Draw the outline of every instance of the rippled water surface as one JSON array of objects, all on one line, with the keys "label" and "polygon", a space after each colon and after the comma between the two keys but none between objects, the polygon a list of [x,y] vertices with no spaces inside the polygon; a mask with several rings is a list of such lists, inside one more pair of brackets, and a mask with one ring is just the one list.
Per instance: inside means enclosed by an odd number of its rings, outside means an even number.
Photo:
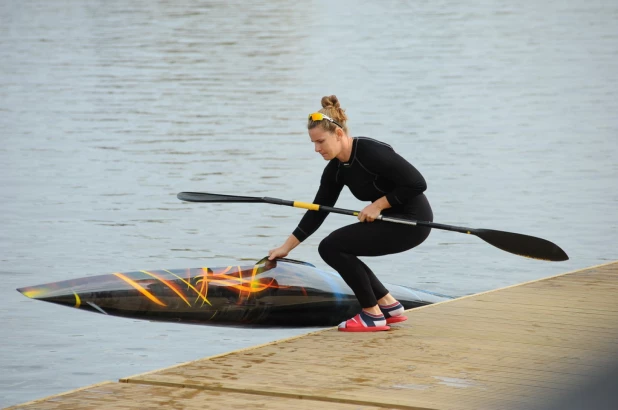
[{"label": "rippled water surface", "polygon": [[[306,114],[318,110],[321,96],[336,93],[349,114],[351,133],[387,141],[425,175],[436,222],[519,232],[552,240],[565,249],[572,259],[562,264],[528,260],[498,250],[471,236],[436,230],[418,249],[394,256],[366,259],[383,280],[457,296],[510,285],[617,259],[618,5],[615,1],[483,1],[472,4],[457,2],[348,1],[264,2],[3,0],[0,4],[0,242],[0,314],[3,336],[0,343],[0,404],[9,405],[92,384],[306,332],[313,329],[243,329],[144,322],[96,315],[26,299],[14,288],[84,276],[144,269],[221,266],[257,260],[288,237],[303,213],[296,209],[262,204],[206,205],[181,203],[174,195],[185,190],[312,200],[325,162],[314,152],[305,130]],[[353,221],[347,216],[331,215],[323,227],[290,255],[328,269],[317,254],[317,244],[329,231]],[[364,206],[345,191],[337,206],[357,209]]]}]

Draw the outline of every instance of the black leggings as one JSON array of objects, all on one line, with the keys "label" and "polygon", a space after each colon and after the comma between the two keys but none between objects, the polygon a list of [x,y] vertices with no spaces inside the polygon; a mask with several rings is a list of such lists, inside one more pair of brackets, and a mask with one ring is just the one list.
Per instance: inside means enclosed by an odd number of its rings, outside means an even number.
[{"label": "black leggings", "polygon": [[[366,264],[361,261],[357,256],[379,256],[403,252],[419,245],[428,237],[431,229],[426,227],[414,226],[381,221],[377,220],[373,222],[357,223],[343,227],[334,231],[321,241],[318,250],[324,261],[339,273],[348,286],[352,289],[362,307],[367,308],[375,306],[377,301],[389,293],[389,292]],[[415,215],[388,215],[428,221],[433,219],[428,203],[424,213],[425,219]]]}]

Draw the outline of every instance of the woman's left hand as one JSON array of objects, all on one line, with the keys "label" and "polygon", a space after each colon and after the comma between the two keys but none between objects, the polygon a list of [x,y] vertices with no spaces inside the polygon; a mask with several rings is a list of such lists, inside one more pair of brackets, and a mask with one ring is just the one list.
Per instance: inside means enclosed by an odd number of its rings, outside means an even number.
[{"label": "woman's left hand", "polygon": [[379,217],[382,209],[376,202],[373,203],[367,206],[358,214],[358,218],[360,222],[372,222]]}]

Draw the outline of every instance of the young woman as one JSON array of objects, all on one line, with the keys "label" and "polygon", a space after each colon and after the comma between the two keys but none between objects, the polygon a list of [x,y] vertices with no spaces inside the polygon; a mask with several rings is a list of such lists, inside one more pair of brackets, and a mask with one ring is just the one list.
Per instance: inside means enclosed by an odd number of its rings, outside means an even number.
[{"label": "young woman", "polygon": [[[428,201],[423,193],[427,187],[424,179],[417,169],[395,152],[391,146],[382,142],[366,137],[353,137],[348,133],[347,118],[336,96],[324,96],[321,101],[322,109],[316,113],[310,114],[308,124],[309,136],[317,151],[327,162],[314,203],[326,206],[334,206],[345,184],[357,199],[372,202],[358,214],[359,222],[334,231],[321,242],[318,250],[325,262],[337,271],[352,290],[363,308],[359,314],[339,325],[339,330],[359,332],[389,330],[388,324],[406,320],[403,307],[398,301],[394,299],[368,266],[360,260],[358,256],[378,256],[402,252],[418,246],[429,236],[430,228],[375,221],[379,214],[433,222],[433,214]],[[289,252],[317,230],[328,214],[308,210],[297,227],[283,245],[269,251],[269,259],[287,256]]]}]

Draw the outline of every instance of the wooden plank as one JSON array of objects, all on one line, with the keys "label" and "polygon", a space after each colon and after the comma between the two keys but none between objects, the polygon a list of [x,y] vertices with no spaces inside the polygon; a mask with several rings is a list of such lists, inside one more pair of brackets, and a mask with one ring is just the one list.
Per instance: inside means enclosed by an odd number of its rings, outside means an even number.
[{"label": "wooden plank", "polygon": [[82,397],[80,392],[93,388],[98,388],[117,383],[110,381],[105,381],[96,384],[75,389],[65,392],[30,401],[17,405],[5,408],[4,410],[23,409],[25,408],[30,409],[45,409],[48,403],[53,403],[62,400],[66,396],[77,396]]},{"label": "wooden plank", "polygon": [[[190,410],[236,408],[254,409],[265,408],[279,410],[300,409],[312,410],[323,405],[323,403],[307,400],[300,400],[293,398],[271,397],[233,392],[219,392],[159,386],[108,382],[55,396],[42,400],[35,401],[8,408],[18,410],[53,410],[86,409],[115,410],[120,408],[128,410],[163,409],[179,408]],[[359,407],[355,405],[342,403],[329,403],[327,408],[338,410],[353,410]],[[366,406],[365,409],[377,410],[381,407]]]},{"label": "wooden plank", "polygon": [[562,314],[558,312],[554,312],[546,314],[534,311],[525,311],[518,309],[513,309],[509,310],[503,309],[482,309],[478,307],[470,306],[459,307],[453,305],[449,306],[444,306],[440,309],[430,314],[443,314],[460,315],[472,318],[476,317],[499,318],[506,320],[513,318],[525,319],[552,322],[559,321],[565,324],[571,324],[586,323],[594,326],[607,328],[607,322],[617,322],[616,318],[609,316],[588,315]]},{"label": "wooden plank", "polygon": [[[476,309],[484,311],[489,311],[494,310],[512,312],[516,310],[519,313],[535,314],[540,313],[538,307],[527,303],[521,303],[517,304],[500,301],[482,300],[483,299],[471,300],[469,299],[456,305],[442,305],[437,311],[444,309]],[[581,317],[596,317],[601,319],[610,318],[618,318],[618,305],[614,305],[611,309],[599,310],[601,309],[594,309],[590,306],[585,306],[581,304],[577,306],[559,306],[551,305],[543,307],[543,315],[554,314],[573,315]],[[596,293],[594,297],[600,297]]]},{"label": "wooden plank", "polygon": [[614,312],[618,312],[616,304],[612,302],[606,303],[602,303],[598,302],[590,305],[585,306],[584,304],[589,302],[590,296],[576,300],[575,299],[551,298],[546,295],[542,295],[537,299],[533,299],[530,294],[526,295],[516,295],[512,293],[507,295],[502,295],[499,297],[493,297],[489,295],[479,298],[476,302],[499,303],[510,308],[514,305],[521,306],[532,307],[539,310],[539,308],[562,309],[576,309],[581,310],[605,312],[609,311]]},{"label": "wooden plank", "polygon": [[[618,337],[618,328],[609,328],[603,325],[605,321],[596,326],[591,325],[589,321],[578,323],[571,323],[567,320],[554,317],[549,317],[531,318],[527,315],[509,316],[510,330],[513,332],[528,332],[533,330],[553,333],[558,332],[578,332],[582,331],[587,332],[592,336],[607,337]],[[495,315],[487,316],[471,316],[457,313],[441,312],[433,312],[421,316],[415,316],[411,325],[422,324],[432,325],[438,320],[445,326],[451,328],[467,327],[469,323],[473,325],[492,327],[500,326],[504,324],[504,318],[496,317]],[[464,317],[467,321],[461,321]]]}]

